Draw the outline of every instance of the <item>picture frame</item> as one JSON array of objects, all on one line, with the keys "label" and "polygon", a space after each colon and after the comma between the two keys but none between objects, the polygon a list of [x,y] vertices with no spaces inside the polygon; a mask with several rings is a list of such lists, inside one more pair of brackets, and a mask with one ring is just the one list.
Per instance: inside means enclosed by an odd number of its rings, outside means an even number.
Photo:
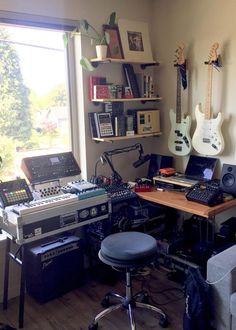
[{"label": "picture frame", "polygon": [[146,22],[137,21],[133,21],[125,19],[119,19],[118,24],[120,35],[121,42],[123,51],[124,59],[129,60],[144,62],[153,62],[153,57],[151,48],[150,41],[148,26]]},{"label": "picture frame", "polygon": [[115,59],[122,59],[124,58],[123,53],[118,26],[103,25],[103,28],[104,32],[108,33],[109,35],[108,52],[108,57]]}]

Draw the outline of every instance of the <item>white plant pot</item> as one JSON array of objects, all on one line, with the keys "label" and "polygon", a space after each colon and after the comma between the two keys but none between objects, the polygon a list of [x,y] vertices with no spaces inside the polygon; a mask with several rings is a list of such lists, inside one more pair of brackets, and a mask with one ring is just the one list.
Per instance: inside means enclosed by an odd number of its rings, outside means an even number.
[{"label": "white plant pot", "polygon": [[100,59],[105,59],[107,56],[107,47],[108,49],[107,45],[96,45],[96,50],[97,58]]}]

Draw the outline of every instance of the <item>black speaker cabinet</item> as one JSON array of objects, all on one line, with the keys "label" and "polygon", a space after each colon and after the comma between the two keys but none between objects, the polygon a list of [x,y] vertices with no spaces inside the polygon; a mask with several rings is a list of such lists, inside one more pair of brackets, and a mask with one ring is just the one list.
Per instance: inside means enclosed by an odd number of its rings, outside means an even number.
[{"label": "black speaker cabinet", "polygon": [[26,268],[26,285],[27,291],[38,303],[43,303],[60,296],[74,289],[83,283],[84,273],[83,252],[81,239],[75,236],[69,236],[39,245],[27,248],[25,252]]},{"label": "black speaker cabinet", "polygon": [[220,185],[221,189],[225,192],[234,195],[232,196],[236,196],[236,165],[224,164],[223,165],[221,176]]},{"label": "black speaker cabinet", "polygon": [[151,154],[148,171],[148,178],[152,178],[157,175],[158,175],[160,167],[161,168],[173,167],[173,158],[172,156],[168,156],[156,154]]}]

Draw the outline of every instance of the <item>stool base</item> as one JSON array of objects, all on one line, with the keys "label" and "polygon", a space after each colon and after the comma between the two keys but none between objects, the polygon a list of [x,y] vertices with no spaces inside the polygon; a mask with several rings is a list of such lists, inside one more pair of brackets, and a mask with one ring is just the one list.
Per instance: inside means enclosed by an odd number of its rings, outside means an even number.
[{"label": "stool base", "polygon": [[[164,328],[168,327],[169,322],[166,314],[160,309],[147,303],[148,299],[148,295],[147,292],[141,292],[133,296],[132,295],[131,277],[129,270],[126,273],[126,296],[124,297],[114,292],[111,292],[106,295],[102,302],[102,306],[107,308],[99,313],[94,319],[92,323],[88,327],[89,330],[94,330],[98,329],[98,321],[109,314],[114,311],[122,308],[126,309],[129,317],[130,327],[131,330],[136,330],[135,319],[133,313],[133,309],[138,308],[142,308],[154,311],[160,316],[159,325]],[[120,303],[110,306],[109,298],[112,297],[119,300]],[[141,296],[143,302],[139,302],[135,300]]]}]

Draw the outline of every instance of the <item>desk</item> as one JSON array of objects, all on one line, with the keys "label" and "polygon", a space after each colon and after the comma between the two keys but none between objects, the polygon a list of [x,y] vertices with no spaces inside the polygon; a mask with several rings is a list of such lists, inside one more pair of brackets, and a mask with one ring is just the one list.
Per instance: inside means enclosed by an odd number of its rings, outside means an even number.
[{"label": "desk", "polygon": [[155,190],[150,192],[140,192],[136,194],[142,199],[159,204],[173,208],[182,211],[201,216],[205,218],[213,219],[218,214],[236,206],[236,198],[222,203],[218,205],[211,207],[187,200],[183,192],[165,191],[159,191]]}]

